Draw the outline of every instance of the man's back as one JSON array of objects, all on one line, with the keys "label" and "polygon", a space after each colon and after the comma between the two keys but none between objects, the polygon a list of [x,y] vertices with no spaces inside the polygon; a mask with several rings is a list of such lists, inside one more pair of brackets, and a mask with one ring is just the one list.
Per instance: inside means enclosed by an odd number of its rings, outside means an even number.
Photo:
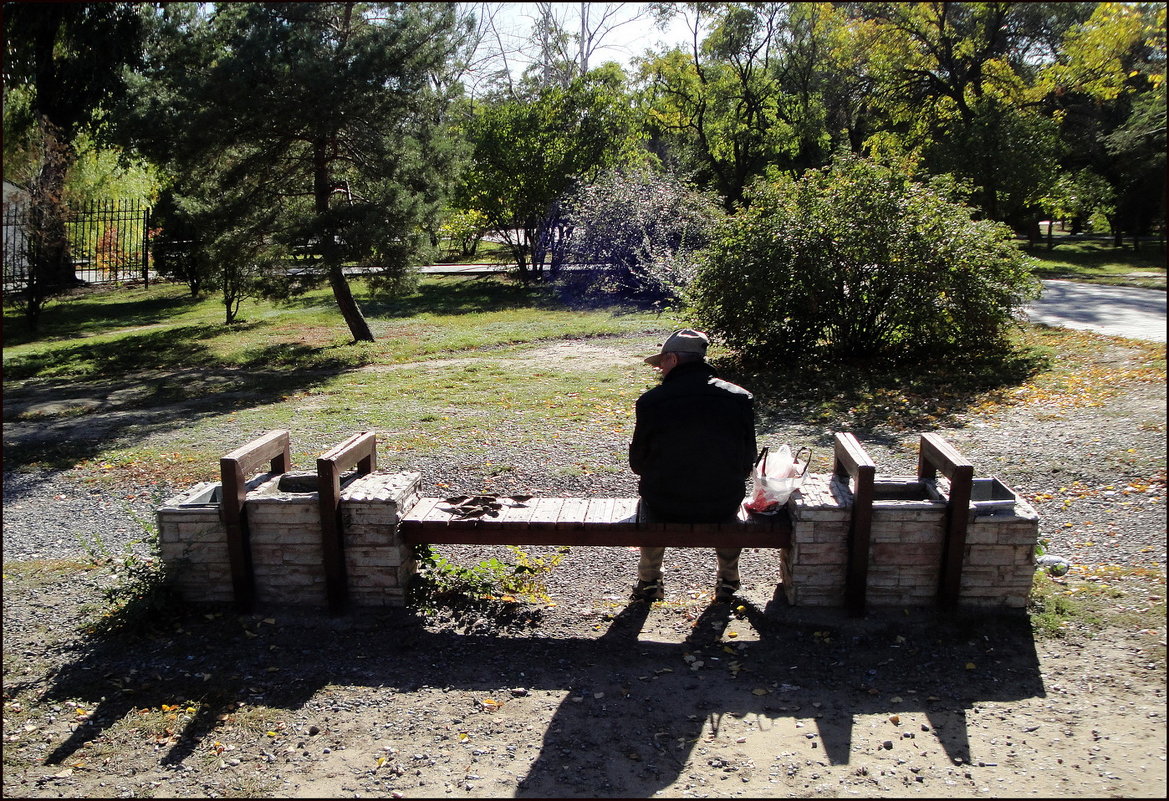
[{"label": "man's back", "polygon": [[639,494],[660,519],[712,523],[734,513],[744,496],[744,481],[748,477],[756,452],[752,395],[742,388],[717,378],[714,369],[702,361],[682,364],[670,371],[661,385],[646,392],[637,402],[635,432],[630,447],[630,468],[640,476]]}]

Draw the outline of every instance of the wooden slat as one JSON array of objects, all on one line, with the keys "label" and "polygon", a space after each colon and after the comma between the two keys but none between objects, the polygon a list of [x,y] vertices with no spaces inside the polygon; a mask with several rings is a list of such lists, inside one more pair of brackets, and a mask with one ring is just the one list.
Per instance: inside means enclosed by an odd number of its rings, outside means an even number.
[{"label": "wooden slat", "polygon": [[556,528],[574,530],[583,529],[589,503],[588,498],[565,498],[556,524]]},{"label": "wooden slat", "polygon": [[589,501],[585,517],[585,522],[588,527],[600,524],[607,524],[611,522],[613,507],[613,498],[591,498]]},{"label": "wooden slat", "polygon": [[623,498],[614,499],[611,515],[612,515],[611,525],[615,528],[626,530],[640,531],[638,524],[638,499]]},{"label": "wooden slat", "polygon": [[563,503],[563,498],[537,498],[533,500],[529,526],[534,529],[554,529]]},{"label": "wooden slat", "polygon": [[521,504],[511,505],[505,505],[500,511],[499,522],[501,526],[511,529],[518,528],[526,529],[530,522],[537,499],[533,498]]}]

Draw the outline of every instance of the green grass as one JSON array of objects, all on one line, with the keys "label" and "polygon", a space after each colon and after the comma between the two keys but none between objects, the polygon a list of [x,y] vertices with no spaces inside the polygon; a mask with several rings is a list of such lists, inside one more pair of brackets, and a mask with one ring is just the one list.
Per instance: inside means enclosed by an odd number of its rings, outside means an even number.
[{"label": "green grass", "polygon": [[[148,411],[184,400],[184,415],[99,442],[6,448],[6,467],[72,468],[142,486],[210,479],[225,449],[224,432],[241,432],[233,447],[274,427],[295,432],[293,462],[300,465],[359,430],[378,430],[389,467],[407,465],[414,456],[455,449],[486,475],[504,475],[515,466],[490,462],[493,444],[516,441],[542,452],[556,451],[565,474],[581,475],[625,468],[620,455],[577,454],[565,443],[629,437],[633,402],[656,378],[640,361],[551,359],[542,348],[558,340],[591,337],[634,354],[651,351],[682,319],[619,308],[584,310],[564,308],[547,287],[526,287],[506,277],[430,277],[414,293],[398,298],[371,297],[359,281],[354,288],[378,341],[354,345],[328,291],[316,291],[285,303],[247,301],[238,324],[225,327],[215,298],[192,301],[181,286],[167,285],[85,294],[48,308],[39,337],[20,335],[20,321],[6,320],[3,381],[11,399],[38,390],[37,400],[56,401],[55,407],[6,405],[6,421],[83,420],[91,408],[81,401],[118,395],[127,409]],[[1021,402],[1096,405],[1135,381],[1165,381],[1164,345],[1129,343],[1130,365],[1104,360],[1101,337],[1081,332],[1029,327],[1019,332],[1011,354],[918,367],[868,362],[817,369],[751,365],[716,346],[711,357],[725,376],[755,390],[761,436],[793,423],[896,439],[952,424],[959,416]],[[817,470],[827,470],[830,433],[818,442]]]},{"label": "green grass", "polygon": [[[75,467],[150,484],[166,472],[169,478],[209,478],[222,453],[222,438],[206,434],[226,428],[252,432],[289,427],[311,458],[321,443],[336,444],[354,431],[374,428],[392,435],[398,458],[454,446],[484,461],[492,439],[540,427],[536,440],[555,443],[561,431],[603,424],[625,431],[633,398],[653,381],[652,373],[635,358],[621,366],[581,365],[571,359],[547,365],[534,350],[562,338],[647,337],[647,351],[678,323],[668,317],[616,308],[586,311],[563,308],[547,287],[526,287],[506,277],[424,279],[416,291],[401,298],[370,297],[360,281],[354,290],[378,341],[354,345],[328,291],[313,292],[286,303],[246,302],[237,325],[224,326],[216,299],[190,302],[183,288],[170,285],[87,294],[48,307],[40,336],[8,336],[3,353],[6,391],[41,389],[46,399],[61,401],[63,391],[83,392],[100,397],[114,389],[135,399],[125,407],[147,409],[184,400],[193,405],[185,420],[171,425],[165,451],[156,446],[110,442],[94,450],[65,444],[53,449],[6,450],[8,466]],[[84,405],[64,406],[52,412],[7,412],[9,420],[78,418],[90,413]],[[19,330],[20,321],[6,319],[7,331]]]},{"label": "green grass", "polygon": [[1165,662],[1165,645],[1159,638],[1166,620],[1165,577],[1164,572],[1147,568],[1111,567],[1076,568],[1064,578],[1055,580],[1042,571],[1037,571],[1029,601],[1030,620],[1037,636],[1048,638],[1064,638],[1074,634],[1092,635],[1106,628],[1125,630],[1149,641],[1149,654],[1155,654],[1163,669]]},{"label": "green grass", "polygon": [[[1110,242],[1096,241],[1074,241],[1062,236],[1056,236],[1054,250],[1048,250],[1045,243],[1027,251],[1037,262],[1036,274],[1042,279],[1064,279],[1103,284],[1164,289],[1166,285],[1166,251],[1158,243],[1142,243],[1140,251],[1134,253],[1129,242],[1124,248],[1114,248]],[[1134,275],[1138,273],[1150,273],[1147,275]]]}]

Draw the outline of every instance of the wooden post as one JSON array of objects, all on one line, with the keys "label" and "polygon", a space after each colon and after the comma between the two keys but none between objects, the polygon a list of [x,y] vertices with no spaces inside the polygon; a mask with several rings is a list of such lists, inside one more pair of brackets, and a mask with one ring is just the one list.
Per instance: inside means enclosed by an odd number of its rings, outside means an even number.
[{"label": "wooden post", "polygon": [[851,616],[861,616],[865,611],[875,472],[875,464],[861,446],[853,434],[836,433],[834,444],[834,474],[846,481],[851,477],[854,483],[852,515],[848,538],[848,562],[846,572],[845,603]]},{"label": "wooden post", "polygon": [[250,611],[254,602],[254,581],[245,508],[247,477],[266,461],[270,462],[269,469],[274,475],[286,472],[291,467],[289,430],[275,430],[224,456],[220,461],[221,485],[220,516],[225,528],[235,603],[240,612]]},{"label": "wooden post", "polygon": [[344,609],[347,598],[347,581],[344,556],[340,477],[346,469],[356,467],[359,474],[366,475],[376,470],[376,432],[369,431],[357,434],[317,459],[317,478],[322,541],[322,556],[326,582],[326,590],[330,614],[340,614]]},{"label": "wooden post", "polygon": [[922,479],[934,478],[939,470],[950,480],[950,492],[946,510],[942,560],[938,592],[939,604],[948,607],[956,606],[959,598],[967,528],[970,515],[969,505],[972,491],[973,465],[939,435],[930,433],[921,435],[919,449],[918,477]]}]

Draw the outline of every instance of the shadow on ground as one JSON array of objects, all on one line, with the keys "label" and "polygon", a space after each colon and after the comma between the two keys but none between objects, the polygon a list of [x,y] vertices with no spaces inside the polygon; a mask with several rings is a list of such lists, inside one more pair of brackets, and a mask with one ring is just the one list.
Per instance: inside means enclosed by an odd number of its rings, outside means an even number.
[{"label": "shadow on ground", "polygon": [[[1027,616],[892,610],[855,619],[835,610],[795,610],[777,597],[763,609],[747,602],[707,607],[685,641],[657,641],[642,635],[648,618],[668,611],[634,602],[613,616],[607,629],[594,637],[552,636],[539,615],[511,631],[489,630],[471,634],[439,629],[408,610],[333,617],[279,614],[279,624],[266,626],[259,616],[188,614],[179,632],[131,642],[118,632],[90,635],[76,645],[75,658],[64,666],[46,692],[46,702],[79,699],[93,705],[91,717],[51,751],[46,764],[61,765],[114,724],[138,710],[176,703],[175,699],[199,699],[198,710],[163,753],[162,764],[176,765],[208,747],[221,717],[236,710],[239,701],[296,711],[331,684],[391,692],[394,706],[423,703],[396,696],[430,687],[469,690],[499,697],[515,686],[564,694],[543,732],[537,757],[515,789],[526,797],[619,795],[645,798],[676,781],[701,738],[731,718],[751,718],[763,729],[815,717],[815,728],[807,732],[832,764],[848,764],[855,749],[854,715],[924,713],[949,759],[969,761],[967,712],[978,703],[1040,697],[1045,694]],[[730,649],[721,631],[733,618],[757,631],[758,640],[741,649]],[[272,672],[273,654],[282,654],[279,671]],[[384,724],[369,717],[370,732]],[[529,712],[527,723],[543,721]]]}]

